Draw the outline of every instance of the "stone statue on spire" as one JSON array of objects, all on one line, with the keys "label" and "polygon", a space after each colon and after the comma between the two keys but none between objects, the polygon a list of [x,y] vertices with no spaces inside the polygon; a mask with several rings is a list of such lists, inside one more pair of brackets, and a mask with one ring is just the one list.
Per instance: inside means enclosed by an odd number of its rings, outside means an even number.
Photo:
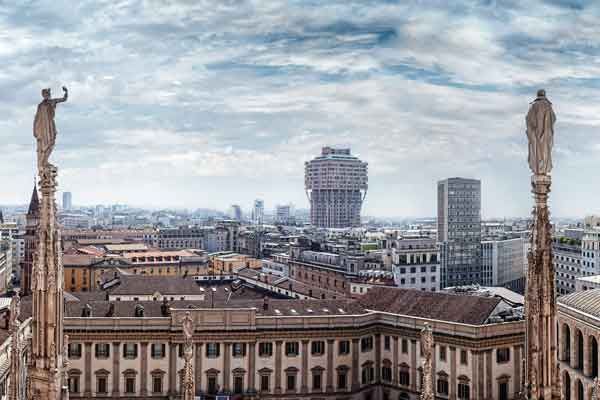
[{"label": "stone statue on spire", "polygon": [[555,114],[552,108],[552,103],[547,99],[545,89],[538,90],[536,99],[532,102],[526,118],[527,129],[526,133],[529,141],[529,153],[528,160],[530,168],[535,175],[549,175],[553,167],[552,160],[552,152],[554,133],[554,124],[556,120]]},{"label": "stone statue on spire", "polygon": [[43,98],[42,102],[38,104],[37,111],[34,120],[33,133],[37,141],[38,169],[41,172],[47,166],[54,168],[49,162],[49,158],[55,145],[57,132],[54,119],[56,106],[59,103],[67,101],[68,95],[68,89],[63,86],[64,97],[60,98],[51,98],[51,88],[42,89],[41,93]]}]

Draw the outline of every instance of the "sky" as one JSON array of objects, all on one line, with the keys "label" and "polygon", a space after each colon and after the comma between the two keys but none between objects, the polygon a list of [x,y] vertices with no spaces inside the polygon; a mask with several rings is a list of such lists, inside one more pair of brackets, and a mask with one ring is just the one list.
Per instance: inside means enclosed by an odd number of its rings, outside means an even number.
[{"label": "sky", "polygon": [[538,88],[545,88],[557,115],[551,207],[554,216],[580,216],[600,212],[598,173],[600,169],[600,2],[580,0],[397,1],[383,0],[231,1],[55,0],[4,2],[0,12],[0,204],[19,204],[28,202],[35,174],[35,154],[32,123],[41,88],[50,87],[58,97],[64,84],[69,88],[69,101],[58,106],[55,120],[60,134],[51,160],[59,169],[59,190],[72,191],[74,205],[120,203],[151,207],[226,208],[235,203],[248,210],[254,198],[263,198],[267,210],[279,203],[294,203],[297,209],[308,207],[303,185],[304,162],[318,155],[322,146],[348,146],[356,156],[369,163],[369,189],[362,214],[377,216],[430,216],[436,214],[436,180],[458,176],[482,179],[482,213],[484,217],[527,216],[532,205],[524,118]]}]

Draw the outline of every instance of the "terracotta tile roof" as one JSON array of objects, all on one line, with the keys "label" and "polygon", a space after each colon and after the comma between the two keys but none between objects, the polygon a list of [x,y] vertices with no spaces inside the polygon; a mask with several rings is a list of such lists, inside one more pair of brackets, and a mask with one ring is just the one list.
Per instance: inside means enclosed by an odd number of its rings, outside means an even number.
[{"label": "terracotta tile roof", "polygon": [[94,256],[85,254],[63,254],[63,264],[65,267],[88,266],[92,265],[95,259]]},{"label": "terracotta tile roof", "polygon": [[450,294],[409,289],[378,287],[372,289],[357,301],[363,306],[368,309],[410,316],[476,325],[482,325],[491,315],[502,300],[498,298],[486,298],[475,296]]}]

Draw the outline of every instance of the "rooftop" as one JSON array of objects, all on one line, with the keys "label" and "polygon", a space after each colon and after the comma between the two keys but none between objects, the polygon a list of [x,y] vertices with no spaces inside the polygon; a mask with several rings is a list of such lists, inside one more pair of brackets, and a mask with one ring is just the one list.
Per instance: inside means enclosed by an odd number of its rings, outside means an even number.
[{"label": "rooftop", "polygon": [[557,300],[558,304],[569,307],[597,318],[600,318],[600,289],[591,289],[593,290],[581,291],[558,297]]}]

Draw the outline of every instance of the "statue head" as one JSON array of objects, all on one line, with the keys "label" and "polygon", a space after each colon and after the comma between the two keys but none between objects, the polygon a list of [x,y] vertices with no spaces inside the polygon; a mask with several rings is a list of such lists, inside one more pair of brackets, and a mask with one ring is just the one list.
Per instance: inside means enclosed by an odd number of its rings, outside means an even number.
[{"label": "statue head", "polygon": [[46,89],[42,89],[41,93],[43,98],[46,100],[50,98],[51,96],[51,89],[49,88],[44,88]]},{"label": "statue head", "polygon": [[539,89],[537,92],[537,97],[539,98],[546,97],[546,93],[544,89]]}]

